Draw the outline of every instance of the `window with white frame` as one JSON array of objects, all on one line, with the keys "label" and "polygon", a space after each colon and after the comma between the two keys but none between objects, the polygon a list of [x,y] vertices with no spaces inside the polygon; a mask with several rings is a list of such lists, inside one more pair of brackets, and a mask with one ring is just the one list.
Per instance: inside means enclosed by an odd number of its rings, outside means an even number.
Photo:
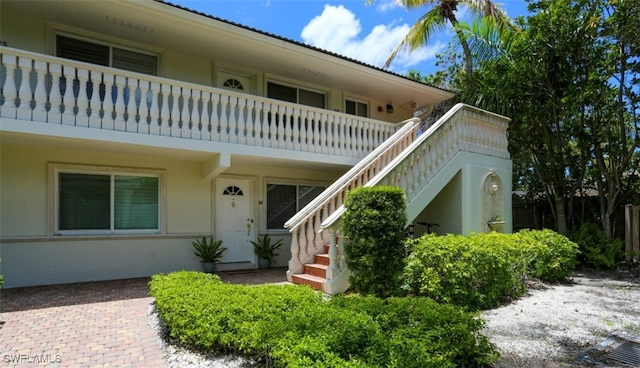
[{"label": "window with white frame", "polygon": [[284,229],[284,224],[300,210],[303,208],[321,193],[325,188],[324,186],[304,185],[268,183],[266,200],[267,204],[267,230],[280,230]]},{"label": "window with white frame", "polygon": [[156,55],[140,52],[100,43],[83,40],[62,35],[56,35],[56,56],[79,61],[141,73],[152,75],[157,75],[157,69],[158,59]]},{"label": "window with white frame", "polygon": [[368,104],[364,102],[347,99],[345,101],[345,113],[355,115],[362,117],[369,117],[369,111]]},{"label": "window with white frame", "polygon": [[125,170],[64,168],[55,169],[55,222],[56,226],[55,233],[59,235],[127,234],[161,233],[161,201],[162,173],[156,171],[134,170],[129,172]]},{"label": "window with white frame", "polygon": [[284,101],[291,102],[314,107],[322,108],[326,108],[326,97],[325,93],[310,90],[298,87],[290,86],[270,81],[267,84],[267,97]]}]

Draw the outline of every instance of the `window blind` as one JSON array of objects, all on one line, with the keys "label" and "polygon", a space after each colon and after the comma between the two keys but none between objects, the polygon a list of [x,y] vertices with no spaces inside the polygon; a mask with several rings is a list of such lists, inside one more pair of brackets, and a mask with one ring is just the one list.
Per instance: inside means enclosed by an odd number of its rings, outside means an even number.
[{"label": "window blind", "polygon": [[114,230],[147,229],[158,229],[158,177],[115,176],[114,183]]},{"label": "window blind", "polygon": [[59,230],[110,230],[110,175],[91,175],[83,174],[61,173],[59,177],[59,216],[58,220],[59,224]]},{"label": "window blind", "polygon": [[56,36],[56,55],[65,58],[105,66],[109,66],[124,70],[152,75],[157,75],[157,56],[109,46],[77,39],[59,35]]},{"label": "window blind", "polygon": [[56,52],[57,56],[69,59],[105,66],[109,66],[109,47],[104,45],[97,44],[58,35],[56,39]]},{"label": "window blind", "polygon": [[154,177],[102,174],[59,173],[58,186],[58,230],[65,231],[102,230],[106,231],[131,230],[159,230],[159,177]]}]

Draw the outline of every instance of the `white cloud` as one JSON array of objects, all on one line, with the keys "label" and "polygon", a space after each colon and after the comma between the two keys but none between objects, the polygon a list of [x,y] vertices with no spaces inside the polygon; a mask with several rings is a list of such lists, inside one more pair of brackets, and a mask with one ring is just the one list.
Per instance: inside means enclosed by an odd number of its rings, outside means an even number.
[{"label": "white cloud", "polygon": [[400,0],[382,0],[377,2],[377,9],[382,12],[384,13],[392,10],[396,8],[402,7]]},{"label": "white cloud", "polygon": [[[301,35],[305,43],[320,48],[330,51],[373,65],[381,67],[388,56],[409,30],[410,26],[406,24],[398,25],[376,25],[368,34],[361,36],[362,28],[360,22],[356,17],[354,13],[342,6],[325,5],[323,13],[313,18],[303,29]],[[409,54],[401,53],[392,64],[390,69],[399,73],[405,72],[424,61],[435,57],[436,53],[444,48],[444,44],[436,43],[436,46],[424,47]]]}]

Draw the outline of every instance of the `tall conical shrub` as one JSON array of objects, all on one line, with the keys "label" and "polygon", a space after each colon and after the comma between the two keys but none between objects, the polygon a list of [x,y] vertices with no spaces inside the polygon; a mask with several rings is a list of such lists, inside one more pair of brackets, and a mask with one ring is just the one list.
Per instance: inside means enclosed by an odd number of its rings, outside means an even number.
[{"label": "tall conical shrub", "polygon": [[384,297],[398,295],[400,291],[400,277],[402,273],[405,254],[404,241],[406,237],[407,216],[406,211],[406,195],[400,187],[377,186],[352,189],[346,196],[344,204],[346,211],[342,218],[341,230],[345,240],[345,252],[347,265],[352,272],[350,280],[352,291]]}]

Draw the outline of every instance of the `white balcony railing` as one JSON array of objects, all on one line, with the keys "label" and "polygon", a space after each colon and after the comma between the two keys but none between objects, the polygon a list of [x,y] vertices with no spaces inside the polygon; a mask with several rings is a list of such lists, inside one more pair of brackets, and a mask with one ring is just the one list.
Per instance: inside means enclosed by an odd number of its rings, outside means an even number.
[{"label": "white balcony railing", "polygon": [[220,89],[83,63],[0,46],[0,55],[2,62],[0,80],[0,116],[4,118],[152,135],[237,144],[360,158],[382,143],[396,131],[398,125],[390,123]]}]

